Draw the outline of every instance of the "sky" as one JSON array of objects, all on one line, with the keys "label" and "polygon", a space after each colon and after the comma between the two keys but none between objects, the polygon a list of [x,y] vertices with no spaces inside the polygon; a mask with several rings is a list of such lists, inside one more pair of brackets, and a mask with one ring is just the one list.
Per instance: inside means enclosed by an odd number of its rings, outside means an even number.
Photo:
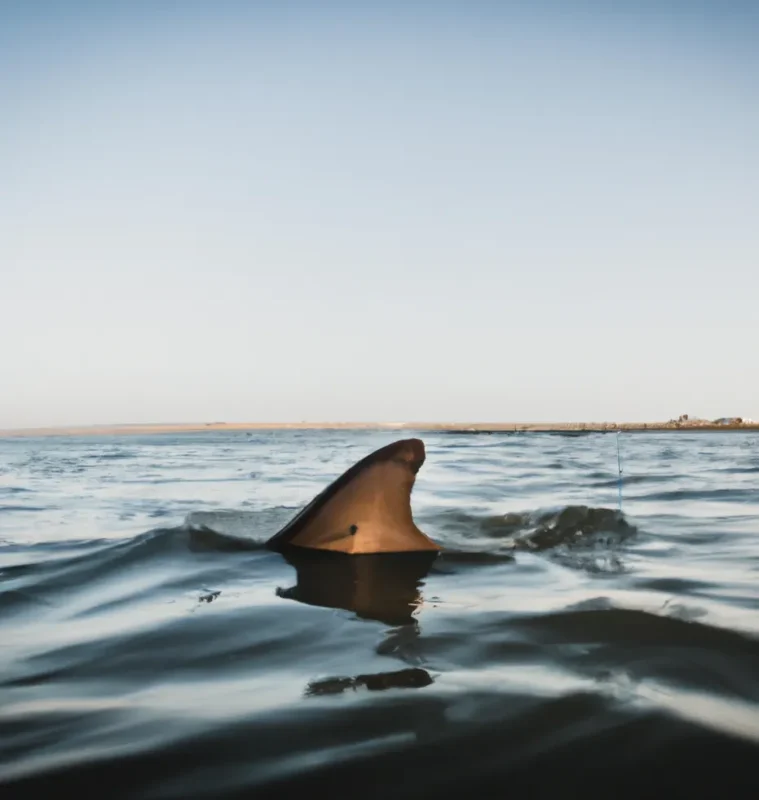
[{"label": "sky", "polygon": [[223,421],[634,421],[737,415],[759,419],[759,3],[747,2],[573,2],[230,2],[4,2],[0,6],[0,428],[85,424]]}]

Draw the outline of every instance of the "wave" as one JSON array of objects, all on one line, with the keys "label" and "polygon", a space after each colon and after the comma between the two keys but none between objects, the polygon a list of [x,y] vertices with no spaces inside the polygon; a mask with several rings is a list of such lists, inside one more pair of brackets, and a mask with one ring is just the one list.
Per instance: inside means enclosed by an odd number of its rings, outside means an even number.
[{"label": "wave", "polygon": [[[83,542],[59,542],[23,548],[31,559],[23,563],[8,564],[0,570],[0,615],[23,613],[37,606],[54,603],[73,592],[83,592],[91,585],[161,567],[168,581],[174,573],[180,576],[198,569],[197,562],[187,561],[198,554],[219,555],[263,551],[267,539],[298,511],[294,508],[277,506],[254,511],[223,511],[193,512],[178,526],[156,528],[127,539]],[[475,567],[512,561],[519,552],[547,553],[570,567],[593,570],[620,570],[619,561],[597,562],[598,552],[612,551],[637,531],[618,511],[582,506],[568,506],[560,509],[507,514],[499,516],[468,514],[458,511],[439,512],[426,519],[427,527],[443,547],[441,566]]]},{"label": "wave", "polygon": [[[198,732],[188,723],[160,731],[116,704],[75,718],[72,710],[58,713],[59,740],[68,741],[77,758],[75,762],[44,763],[45,769],[15,768],[3,789],[3,797],[16,798],[61,794],[98,795],[107,784],[110,796],[122,800],[139,797],[214,798],[272,798],[336,795],[355,785],[365,798],[459,798],[463,795],[494,796],[497,787],[526,785],[534,797],[576,796],[589,798],[607,796],[612,785],[616,796],[628,798],[682,792],[692,798],[757,796],[756,746],[732,734],[714,731],[674,714],[650,708],[632,708],[614,700],[578,690],[561,697],[526,697],[489,690],[468,695],[469,715],[461,702],[422,690],[400,696],[389,692],[369,703],[335,702],[316,694],[312,704],[302,704],[296,712],[245,719],[233,724],[209,724]],[[105,744],[85,739],[86,727],[106,729]],[[413,677],[423,687],[425,676]]]},{"label": "wave", "polygon": [[562,547],[575,549],[601,545],[612,546],[623,542],[637,533],[637,528],[629,522],[621,512],[603,507],[591,507],[583,505],[571,505],[555,509],[546,509],[497,515],[480,515],[457,511],[444,511],[424,518],[431,532],[438,533],[442,545],[450,544],[455,548],[474,542],[485,552],[500,552],[504,550],[544,552]]},{"label": "wave", "polygon": [[2,504],[0,507],[0,513],[15,512],[42,512],[56,509],[56,506],[33,506],[13,504]]},{"label": "wave", "polygon": [[[407,598],[395,567],[373,585],[366,571],[340,576],[316,564],[315,582],[299,564],[298,586],[275,593],[278,580],[297,581],[289,564],[278,554],[261,554],[265,540],[297,510],[279,506],[250,511],[193,512],[178,526],[157,528],[123,540],[74,541],[35,546],[37,556],[49,549],[48,560],[5,567],[0,575],[0,616],[26,608],[44,633],[28,652],[27,621],[0,629],[3,643],[21,653],[0,679],[7,702],[1,716],[13,735],[10,747],[0,746],[0,794],[12,798],[70,790],[81,796],[108,787],[113,797],[284,797],[321,789],[334,793],[357,781],[366,797],[433,795],[452,798],[474,789],[487,796],[492,785],[523,777],[545,797],[568,791],[589,797],[587,763],[604,792],[624,778],[637,796],[654,793],[664,769],[674,782],[700,768],[705,781],[718,762],[720,788],[733,796],[757,757],[749,736],[729,728],[737,707],[751,725],[759,671],[759,641],[748,635],[678,616],[677,608],[625,608],[619,597],[544,608],[544,585],[514,610],[478,608],[476,595],[466,614],[457,611],[457,589],[470,596],[475,582],[433,572],[420,597]],[[574,505],[499,515],[445,510],[430,511],[423,520],[446,548],[440,561],[481,569],[502,600],[510,590],[496,564],[530,553],[544,556],[612,549],[637,533],[630,521],[614,509]],[[413,602],[428,610],[420,621],[398,619],[395,608],[370,607],[399,601],[409,615]],[[722,704],[712,720],[694,721],[704,697]]]},{"label": "wave", "polygon": [[756,502],[758,494],[755,487],[742,489],[736,488],[702,489],[682,489],[652,493],[646,495],[645,499],[650,502],[674,501],[689,500],[687,501],[697,500],[720,501],[725,502],[750,500]]},{"label": "wave", "polygon": [[[0,571],[0,576],[7,580],[27,577],[37,590],[64,588],[105,577],[115,572],[193,553],[203,552],[220,554],[261,550],[270,537],[297,512],[297,508],[279,506],[253,511],[221,511],[193,512],[178,526],[156,528],[127,539],[43,543],[21,548],[30,554],[38,550],[48,557],[43,560],[37,557],[28,563],[7,566]],[[612,509],[581,506],[568,506],[558,509],[505,514],[499,516],[470,514],[458,511],[443,511],[425,517],[424,526],[441,544],[449,562],[480,564],[508,560],[521,551],[544,553],[565,549],[574,550],[618,546],[638,531],[622,514]]]}]

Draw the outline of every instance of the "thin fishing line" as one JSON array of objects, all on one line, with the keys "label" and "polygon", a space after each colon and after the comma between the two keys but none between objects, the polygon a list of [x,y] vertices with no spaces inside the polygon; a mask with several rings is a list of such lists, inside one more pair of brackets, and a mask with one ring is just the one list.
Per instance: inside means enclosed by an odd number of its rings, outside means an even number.
[{"label": "thin fishing line", "polygon": [[618,466],[618,496],[619,512],[622,513],[622,492],[623,476],[621,460],[620,443],[620,430],[618,430],[616,435]]}]

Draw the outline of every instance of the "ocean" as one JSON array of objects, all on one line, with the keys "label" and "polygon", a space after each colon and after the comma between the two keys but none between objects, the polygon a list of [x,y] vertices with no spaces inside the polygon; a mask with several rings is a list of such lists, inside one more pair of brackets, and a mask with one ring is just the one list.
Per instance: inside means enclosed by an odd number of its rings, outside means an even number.
[{"label": "ocean", "polygon": [[[357,793],[363,798],[499,796],[759,797],[759,434],[746,432],[605,434],[493,433],[291,430],[0,439],[0,797],[61,796],[67,792],[116,798],[255,798]],[[430,563],[372,557],[318,566],[291,563],[262,544],[340,473],[374,449],[411,434],[424,439],[427,455],[411,497],[416,524],[445,549]]]}]

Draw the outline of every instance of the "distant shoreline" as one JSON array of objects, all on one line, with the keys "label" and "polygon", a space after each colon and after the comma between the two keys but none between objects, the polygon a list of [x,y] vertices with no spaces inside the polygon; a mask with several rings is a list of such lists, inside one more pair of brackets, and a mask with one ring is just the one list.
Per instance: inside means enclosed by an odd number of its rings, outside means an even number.
[{"label": "distant shoreline", "polygon": [[677,432],[759,431],[759,422],[732,423],[722,424],[704,421],[672,421],[668,422],[633,423],[598,422],[576,423],[507,423],[503,422],[483,423],[450,422],[444,423],[409,422],[397,423],[367,422],[308,422],[274,423],[241,422],[237,423],[217,422],[208,423],[126,424],[48,427],[0,430],[0,438],[50,436],[69,436],[183,433],[210,431],[338,430],[417,431],[463,433],[513,432],[570,433],[603,432]]}]

